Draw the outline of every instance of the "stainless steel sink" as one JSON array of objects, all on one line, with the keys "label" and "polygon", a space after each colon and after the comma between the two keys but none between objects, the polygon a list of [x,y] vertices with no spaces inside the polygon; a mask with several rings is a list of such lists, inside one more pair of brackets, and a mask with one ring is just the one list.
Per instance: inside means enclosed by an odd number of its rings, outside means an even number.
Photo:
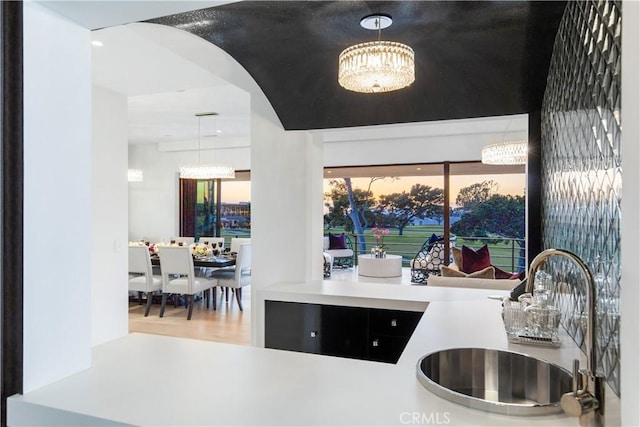
[{"label": "stainless steel sink", "polygon": [[506,351],[477,348],[454,348],[427,354],[420,359],[417,365],[417,374],[419,382],[430,391],[443,398],[469,407],[502,414],[523,416],[542,415],[561,412],[560,401],[563,394],[572,391],[572,373],[554,364],[522,354]]}]

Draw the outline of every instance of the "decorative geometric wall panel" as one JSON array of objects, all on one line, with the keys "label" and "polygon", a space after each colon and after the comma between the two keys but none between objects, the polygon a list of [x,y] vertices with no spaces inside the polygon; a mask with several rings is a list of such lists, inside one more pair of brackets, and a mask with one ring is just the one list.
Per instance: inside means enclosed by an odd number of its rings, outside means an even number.
[{"label": "decorative geometric wall panel", "polygon": [[[543,215],[543,247],[568,249],[582,258],[596,277],[596,350],[599,372],[605,375],[610,386],[619,394],[620,379],[619,359],[620,233],[622,169],[620,149],[621,131],[620,125],[621,1],[577,1],[568,3],[555,43],[543,106],[542,121]],[[579,272],[563,260],[555,260],[546,268],[570,286],[571,293],[555,296],[563,314],[563,324],[579,345],[584,346],[584,304],[586,298],[584,280]]]}]

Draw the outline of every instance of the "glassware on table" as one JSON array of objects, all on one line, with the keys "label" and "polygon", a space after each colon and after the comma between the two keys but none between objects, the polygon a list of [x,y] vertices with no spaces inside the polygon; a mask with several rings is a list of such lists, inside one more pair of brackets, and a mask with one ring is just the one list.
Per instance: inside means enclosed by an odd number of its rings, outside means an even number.
[{"label": "glassware on table", "polygon": [[518,301],[513,301],[507,298],[503,302],[503,316],[506,332],[509,337],[517,337],[525,332],[526,324],[525,312],[523,304]]},{"label": "glassware on table", "polygon": [[529,335],[538,338],[553,340],[558,340],[558,330],[560,322],[560,312],[554,305],[545,305],[534,303],[525,310],[527,318],[527,327]]},{"label": "glassware on table", "polygon": [[553,284],[551,276],[542,270],[537,270],[535,277],[532,304],[525,308],[528,335],[537,338],[554,341],[558,339],[558,331],[561,314],[559,309],[552,305],[552,290]]},{"label": "glassware on table", "polygon": [[535,273],[535,277],[533,293],[534,299],[537,298],[539,304],[551,304],[551,300],[552,294],[553,283],[551,275],[547,273],[543,270],[539,270]]},{"label": "glassware on table", "polygon": [[528,293],[522,293],[518,298],[518,302],[522,303],[523,309],[532,304],[533,302],[533,298],[532,294]]}]

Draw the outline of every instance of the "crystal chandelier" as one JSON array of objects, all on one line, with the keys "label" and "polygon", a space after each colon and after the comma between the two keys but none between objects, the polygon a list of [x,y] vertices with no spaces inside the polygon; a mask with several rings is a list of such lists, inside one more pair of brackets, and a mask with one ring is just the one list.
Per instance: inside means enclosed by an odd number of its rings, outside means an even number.
[{"label": "crystal chandelier", "polygon": [[235,171],[233,167],[226,165],[215,164],[217,165],[185,165],[180,168],[180,178],[185,179],[191,179],[204,180],[224,178],[228,178],[232,179],[235,178]]},{"label": "crystal chandelier", "polygon": [[499,165],[522,165],[527,163],[527,152],[528,150],[526,141],[509,141],[485,146],[482,150],[482,164]]},{"label": "crystal chandelier", "polygon": [[181,166],[180,168],[179,177],[182,179],[209,180],[214,179],[231,179],[235,178],[235,170],[232,166],[223,164],[200,164],[201,138],[201,118],[208,116],[217,116],[219,113],[211,112],[195,114],[198,119],[198,164]]},{"label": "crystal chandelier", "polygon": [[389,15],[376,14],[363,17],[359,25],[367,29],[378,31],[378,41],[357,44],[349,47],[341,52],[339,56],[338,81],[341,86],[348,90],[363,93],[376,93],[394,91],[408,86],[414,82],[415,78],[414,52],[411,47],[400,43],[380,40],[381,29],[389,27],[393,22]]}]

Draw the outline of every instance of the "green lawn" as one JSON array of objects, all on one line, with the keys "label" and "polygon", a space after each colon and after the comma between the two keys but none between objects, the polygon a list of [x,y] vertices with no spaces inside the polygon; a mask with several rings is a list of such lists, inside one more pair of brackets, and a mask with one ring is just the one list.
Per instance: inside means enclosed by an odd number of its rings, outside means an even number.
[{"label": "green lawn", "polygon": [[[390,229],[390,233],[384,237],[384,243],[387,253],[399,255],[402,255],[404,260],[403,265],[408,266],[411,259],[413,259],[424,243],[429,239],[432,234],[443,235],[443,226],[433,225],[425,225],[423,226],[412,226],[406,227],[403,231],[403,235],[399,237],[397,229]],[[512,247],[511,243],[489,243],[488,245],[491,256],[492,263],[496,266],[506,271],[513,271],[517,270],[517,258],[519,254],[519,250],[517,242],[513,250],[516,258],[514,267],[512,267]],[[456,242],[457,247],[467,246],[476,249],[484,245],[482,241],[467,240],[458,238]],[[367,252],[376,245],[376,241],[373,237],[369,228],[364,233]],[[345,231],[336,227],[329,230],[325,229],[325,233],[330,232],[337,234]],[[347,233],[351,237],[355,251],[356,245],[355,237]]]}]

